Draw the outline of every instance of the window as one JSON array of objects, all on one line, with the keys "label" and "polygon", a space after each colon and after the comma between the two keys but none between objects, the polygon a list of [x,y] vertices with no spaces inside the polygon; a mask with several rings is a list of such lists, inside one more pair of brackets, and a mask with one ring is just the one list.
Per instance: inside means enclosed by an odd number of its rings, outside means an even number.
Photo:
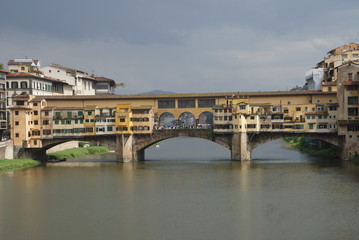
[{"label": "window", "polygon": [[40,136],[40,131],[38,130],[33,130],[32,133],[33,136]]},{"label": "window", "polygon": [[215,99],[199,99],[198,102],[198,108],[212,108],[215,104]]},{"label": "window", "polygon": [[61,116],[61,112],[55,112],[55,117],[60,118]]},{"label": "window", "polygon": [[111,126],[107,126],[107,131],[113,131],[113,127]]},{"label": "window", "polygon": [[15,133],[15,137],[18,138],[19,138],[19,133]]},{"label": "window", "polygon": [[358,86],[359,85],[351,85],[347,86],[347,89],[348,91],[357,90],[359,89]]},{"label": "window", "polygon": [[49,116],[49,111],[45,111],[44,114],[45,116]]},{"label": "window", "polygon": [[358,116],[358,108],[348,108],[348,116]]},{"label": "window", "polygon": [[72,118],[72,112],[67,112],[67,116],[68,118]]},{"label": "window", "polygon": [[178,100],[178,108],[195,108],[195,100]]},{"label": "window", "polygon": [[24,81],[23,81],[19,84],[22,86],[20,87],[24,89],[28,88],[28,83]]},{"label": "window", "polygon": [[16,105],[19,106],[24,106],[25,105],[24,101],[16,101]]},{"label": "window", "polygon": [[83,111],[78,111],[78,116],[83,116]]},{"label": "window", "polygon": [[38,120],[34,120],[34,125],[38,125]]},{"label": "window", "polygon": [[17,121],[15,121],[15,125],[19,125],[19,122]]},{"label": "window", "polygon": [[119,121],[121,122],[125,122],[125,118],[120,118]]},{"label": "window", "polygon": [[51,135],[51,130],[43,130],[43,135]]},{"label": "window", "polygon": [[49,120],[43,120],[43,125],[49,125]]},{"label": "window", "polygon": [[91,116],[92,115],[92,111],[88,111],[88,115]]},{"label": "window", "polygon": [[246,105],[241,105],[239,106],[240,110],[245,110],[246,109]]},{"label": "window", "polygon": [[38,115],[38,111],[35,110],[34,113],[34,115]]},{"label": "window", "polygon": [[158,100],[158,108],[175,108],[175,100]]},{"label": "window", "polygon": [[358,104],[358,97],[356,96],[349,96],[348,99],[348,104]]},{"label": "window", "polygon": [[301,107],[296,107],[296,111],[301,111]]},{"label": "window", "polygon": [[359,125],[355,124],[351,124],[347,125],[347,131],[359,131]]},{"label": "window", "polygon": [[56,126],[57,125],[59,124],[59,120],[55,120],[54,122]]},{"label": "window", "polygon": [[348,73],[348,81],[353,81],[353,74],[352,73]]},{"label": "window", "polygon": [[314,129],[314,124],[312,123],[309,124],[309,129],[312,129],[310,130]]},{"label": "window", "polygon": [[19,111],[15,111],[15,115],[19,115]]}]

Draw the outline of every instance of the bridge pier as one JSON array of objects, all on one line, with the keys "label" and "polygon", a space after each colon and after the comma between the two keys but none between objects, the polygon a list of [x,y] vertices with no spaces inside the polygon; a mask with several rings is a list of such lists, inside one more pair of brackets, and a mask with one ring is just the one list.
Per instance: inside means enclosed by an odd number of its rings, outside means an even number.
[{"label": "bridge pier", "polygon": [[136,150],[135,146],[136,142],[136,138],[131,134],[118,134],[120,135],[116,135],[116,160],[120,162],[126,163],[127,162],[131,162],[144,160],[145,151],[144,149],[138,150]]},{"label": "bridge pier", "polygon": [[231,153],[231,160],[234,161],[246,161],[251,160],[251,151],[248,139],[248,136],[246,132],[242,132],[238,133],[234,133],[232,136]]},{"label": "bridge pier", "polygon": [[341,152],[340,153],[340,158],[343,160],[352,160],[359,152],[359,143],[356,136],[353,137],[352,135],[346,135],[348,136],[343,136],[345,137],[343,142],[340,144],[342,144],[340,148]]}]

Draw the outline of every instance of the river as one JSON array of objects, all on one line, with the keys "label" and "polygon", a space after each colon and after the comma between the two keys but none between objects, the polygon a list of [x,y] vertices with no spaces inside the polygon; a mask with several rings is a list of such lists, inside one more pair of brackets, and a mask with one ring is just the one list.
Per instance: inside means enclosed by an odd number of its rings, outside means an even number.
[{"label": "river", "polygon": [[146,151],[146,161],[133,164],[123,164],[114,162],[114,153],[77,159],[66,162],[22,170],[0,173],[0,240],[110,240],[114,239],[129,240],[183,240],[283,240],[335,240],[359,239],[359,168],[333,159],[323,159],[309,156],[292,149],[280,141],[273,141],[259,146],[253,153],[253,162],[229,162],[229,151],[212,143],[197,139],[178,138],[161,142],[159,148],[152,147]]}]

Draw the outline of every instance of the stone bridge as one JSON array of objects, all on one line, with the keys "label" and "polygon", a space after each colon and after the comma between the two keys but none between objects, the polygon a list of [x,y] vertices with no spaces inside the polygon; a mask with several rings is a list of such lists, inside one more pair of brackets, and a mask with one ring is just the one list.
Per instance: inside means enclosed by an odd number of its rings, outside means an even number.
[{"label": "stone bridge", "polygon": [[126,134],[106,135],[84,136],[76,136],[47,139],[43,139],[43,148],[39,149],[27,149],[27,155],[40,160],[45,158],[47,150],[56,145],[66,142],[75,140],[80,141],[90,142],[98,145],[105,146],[116,152],[116,159],[121,162],[128,162],[145,160],[145,149],[158,142],[168,139],[178,137],[193,137],[205,139],[221,145],[231,151],[231,160],[251,160],[251,153],[258,145],[270,141],[286,137],[307,137],[324,141],[343,149],[345,138],[337,135],[337,133],[310,133],[288,132],[245,132],[221,134],[216,133],[211,129],[170,129],[168,130],[161,130],[155,131],[151,134]]}]

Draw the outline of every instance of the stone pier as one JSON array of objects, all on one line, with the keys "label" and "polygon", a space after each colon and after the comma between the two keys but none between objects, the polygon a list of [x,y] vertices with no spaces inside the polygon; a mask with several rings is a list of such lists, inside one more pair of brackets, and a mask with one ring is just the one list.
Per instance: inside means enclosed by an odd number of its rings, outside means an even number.
[{"label": "stone pier", "polygon": [[234,161],[246,161],[251,160],[251,153],[250,146],[248,143],[248,136],[246,132],[241,132],[239,133],[235,133],[232,135],[231,154],[231,160]]}]

